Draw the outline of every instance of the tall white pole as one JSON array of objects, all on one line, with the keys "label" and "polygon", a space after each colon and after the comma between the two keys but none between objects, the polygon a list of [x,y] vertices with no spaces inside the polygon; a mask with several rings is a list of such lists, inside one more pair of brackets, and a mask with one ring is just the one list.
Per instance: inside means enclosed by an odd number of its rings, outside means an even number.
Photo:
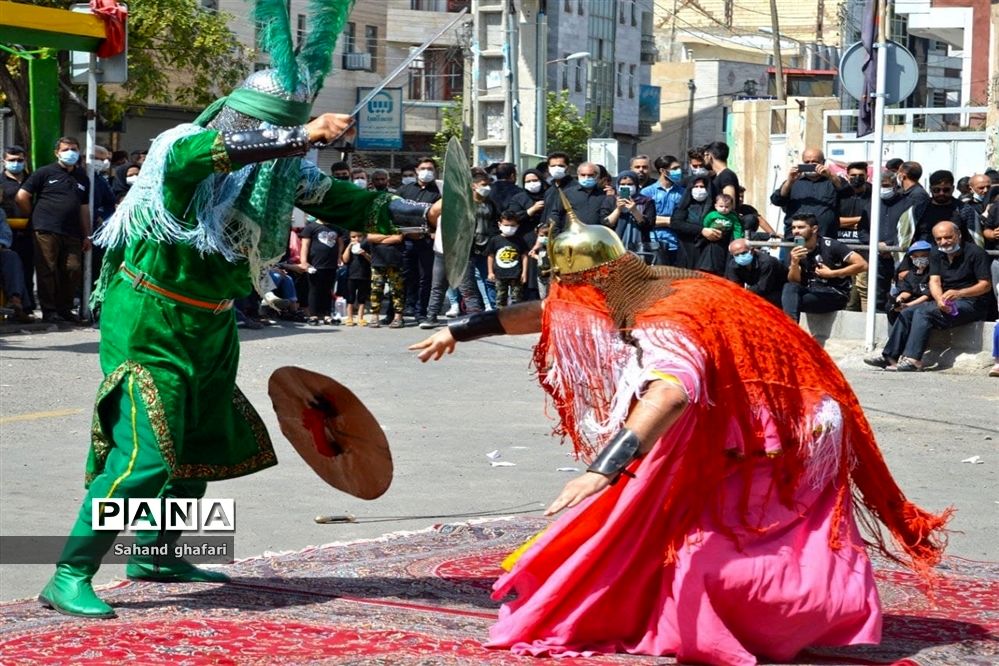
[{"label": "tall white pole", "polygon": [[868,352],[875,350],[878,283],[878,249],[881,219],[880,185],[883,162],[884,118],[887,62],[887,41],[886,36],[887,0],[878,0],[878,37],[875,45],[877,56],[874,122],[874,148],[872,158],[874,173],[871,191],[870,218],[870,235],[868,253],[868,293],[865,329],[865,346]]},{"label": "tall white pole", "polygon": [[[97,78],[96,74],[97,58],[96,54],[91,51],[89,60],[88,75],[86,138],[87,172],[90,183],[88,205],[91,221],[91,231],[93,235],[95,191],[95,181],[98,175],[94,167],[94,147],[96,143],[97,93]],[[84,319],[89,318],[90,314],[89,300],[90,300],[92,276],[92,249],[83,253],[83,274],[82,297],[79,310],[80,317]]]},{"label": "tall white pole", "polygon": [[535,153],[544,157],[547,153],[547,19],[545,14],[539,10],[536,21],[536,60],[537,64],[536,85],[536,105],[535,109],[536,123]]}]

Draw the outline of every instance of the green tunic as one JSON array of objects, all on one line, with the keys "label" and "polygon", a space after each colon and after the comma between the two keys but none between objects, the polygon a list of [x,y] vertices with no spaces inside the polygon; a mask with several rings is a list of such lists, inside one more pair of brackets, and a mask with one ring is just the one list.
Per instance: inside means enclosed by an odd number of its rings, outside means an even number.
[{"label": "green tunic", "polygon": [[[134,284],[119,268],[123,264],[134,274],[142,273],[154,284],[174,293],[209,303],[242,297],[251,291],[253,284],[246,260],[229,261],[219,254],[206,254],[188,243],[155,241],[134,233],[123,246],[107,249],[101,327],[100,360],[105,377],[98,391],[92,430],[92,445],[87,467],[87,484],[102,472],[112,446],[110,415],[123,383],[131,375],[136,381],[160,453],[173,479],[219,480],[249,474],[277,463],[265,425],[235,384],[240,345],[233,310],[219,313],[181,303]],[[240,167],[230,163],[218,132],[207,130],[175,140],[166,157],[162,192],[164,207],[190,229],[198,224],[191,200],[200,181]],[[386,204],[391,195],[361,190],[351,184],[317,176],[314,168],[297,188],[296,205],[308,213],[349,229],[378,229],[384,233],[392,231]],[[260,240],[287,245],[290,219],[270,231],[282,236]]]}]

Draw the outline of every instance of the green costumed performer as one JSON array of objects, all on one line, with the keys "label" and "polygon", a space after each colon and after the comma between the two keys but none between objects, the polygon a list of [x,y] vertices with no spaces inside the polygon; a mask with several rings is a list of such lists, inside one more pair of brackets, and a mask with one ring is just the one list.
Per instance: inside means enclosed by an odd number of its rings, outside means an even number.
[{"label": "green costumed performer", "polygon": [[[312,102],[331,66],[333,47],[353,4],[351,0],[311,0],[312,27],[297,56],[293,51],[287,11],[282,0],[259,0],[254,19],[264,27],[264,48],[271,53],[273,68],[251,74],[239,88],[210,106],[193,124],[183,124],[160,135],[151,145],[140,178],[94,241],[107,249],[94,302],[102,302],[100,361],[105,377],[97,393],[86,478],[88,492],[54,574],[38,600],[64,614],[100,618],[114,617],[114,610],[94,593],[91,580],[118,533],[92,529],[91,503],[102,498],[203,497],[207,482],[254,473],[277,463],[264,423],[235,385],[239,345],[232,301],[264,283],[267,266],[279,260],[286,250],[293,207],[346,228],[393,233],[393,221],[425,216],[425,209],[384,193],[370,192],[330,178],[302,157],[313,145],[329,144],[350,128],[350,116],[326,113],[309,122]],[[170,557],[133,557],[126,566],[129,579],[165,581],[225,582],[225,575],[197,568],[182,559]],[[137,545],[173,544],[181,532],[138,532]]]}]

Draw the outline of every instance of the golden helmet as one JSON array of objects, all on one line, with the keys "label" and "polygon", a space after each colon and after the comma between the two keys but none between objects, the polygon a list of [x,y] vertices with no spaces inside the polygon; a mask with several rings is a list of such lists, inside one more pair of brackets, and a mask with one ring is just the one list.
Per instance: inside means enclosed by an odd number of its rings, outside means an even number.
[{"label": "golden helmet", "polygon": [[567,216],[567,225],[563,232],[554,237],[549,248],[549,255],[554,276],[564,275],[583,272],[611,262],[627,254],[625,247],[615,232],[607,227],[599,224],[586,224],[580,221],[565,196],[564,192],[560,191],[561,200]]}]

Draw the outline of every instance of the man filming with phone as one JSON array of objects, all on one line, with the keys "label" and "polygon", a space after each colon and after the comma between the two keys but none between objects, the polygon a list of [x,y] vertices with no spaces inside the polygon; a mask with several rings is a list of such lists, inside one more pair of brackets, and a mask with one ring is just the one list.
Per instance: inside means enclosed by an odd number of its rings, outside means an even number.
[{"label": "man filming with phone", "polygon": [[[802,154],[802,163],[790,166],[787,178],[772,194],[771,203],[784,211],[787,221],[798,215],[813,215],[818,222],[820,235],[826,238],[836,239],[839,228],[839,201],[842,196],[851,196],[850,184],[842,179],[825,165],[825,157],[822,151],[816,148],[806,148]],[[787,224],[783,236],[785,241],[792,241],[791,225]]]},{"label": "man filming with phone", "polygon": [[835,239],[821,236],[815,215],[797,214],[792,219],[790,226],[795,245],[788,255],[788,281],[784,286],[782,297],[782,308],[794,321],[800,321],[800,313],[828,313],[844,309],[848,300],[852,282],[850,277],[867,270],[867,262],[861,255]]}]

